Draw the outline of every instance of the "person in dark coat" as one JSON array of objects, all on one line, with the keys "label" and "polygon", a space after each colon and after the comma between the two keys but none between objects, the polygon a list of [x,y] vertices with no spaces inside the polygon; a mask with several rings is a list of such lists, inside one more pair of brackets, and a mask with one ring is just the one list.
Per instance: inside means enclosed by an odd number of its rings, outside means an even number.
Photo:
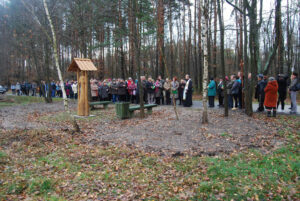
[{"label": "person in dark coat", "polygon": [[156,104],[159,105],[160,105],[161,101],[162,93],[162,82],[161,84],[160,80],[157,79],[155,83],[155,96]]},{"label": "person in dark coat", "polygon": [[217,89],[219,104],[218,106],[221,107],[223,107],[224,91],[224,86],[223,79],[220,79],[218,84]]},{"label": "person in dark coat", "polygon": [[179,105],[182,105],[183,103],[183,93],[185,86],[186,83],[185,80],[181,79],[178,90],[179,100]]},{"label": "person in dark coat", "polygon": [[234,107],[232,109],[234,110],[238,108],[238,97],[240,89],[240,83],[237,76],[234,76],[234,80],[233,85],[231,89],[231,93],[234,99]]},{"label": "person in dark coat", "polygon": [[229,108],[233,108],[233,97],[231,91],[234,81],[234,75],[232,75],[230,76],[230,80],[231,81],[227,80],[227,86],[228,102],[228,106]]},{"label": "person in dark coat", "polygon": [[259,104],[259,108],[258,106],[257,112],[263,112],[264,110],[264,102],[265,94],[264,90],[267,84],[267,81],[262,74],[259,74],[258,77],[258,82],[256,88],[255,96],[258,100]]},{"label": "person in dark coat", "polygon": [[189,75],[187,75],[185,76],[186,80],[186,84],[183,92],[183,103],[184,107],[191,107],[193,103],[192,102],[192,97],[193,89],[192,80],[191,80]]},{"label": "person in dark coat", "polygon": [[278,109],[280,102],[281,104],[281,109],[284,110],[285,102],[287,91],[287,81],[288,77],[283,75],[284,74],[279,74],[277,79],[278,87],[278,93],[279,93],[277,105],[277,109]]},{"label": "person in dark coat", "polygon": [[118,88],[117,92],[118,90],[119,99],[121,102],[125,102],[126,100],[127,90],[127,86],[123,79],[120,79],[118,84]]},{"label": "person in dark coat", "polygon": [[100,99],[100,101],[108,101],[109,99],[109,87],[108,87],[106,82],[104,81],[100,87],[98,88],[98,92]]},{"label": "person in dark coat", "polygon": [[155,85],[152,79],[153,78],[148,78],[148,81],[146,82],[147,96],[148,100],[148,104],[155,104]]},{"label": "person in dark coat", "polygon": [[293,72],[291,76],[291,82],[289,86],[289,91],[291,99],[291,109],[290,114],[297,114],[297,93],[299,90],[298,86],[299,84],[298,74],[295,72]]},{"label": "person in dark coat", "polygon": [[118,84],[114,78],[113,80],[110,87],[110,92],[112,95],[113,103],[117,102],[118,100]]},{"label": "person in dark coat", "polygon": [[51,84],[51,97],[55,97],[56,95],[56,85],[54,81],[52,81]]}]

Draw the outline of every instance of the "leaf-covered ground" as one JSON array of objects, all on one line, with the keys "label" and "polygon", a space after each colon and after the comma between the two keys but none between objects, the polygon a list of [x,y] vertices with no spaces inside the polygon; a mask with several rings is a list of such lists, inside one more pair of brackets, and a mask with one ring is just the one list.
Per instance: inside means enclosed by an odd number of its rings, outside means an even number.
[{"label": "leaf-covered ground", "polygon": [[[201,110],[179,109],[180,121],[176,121],[171,107],[156,108],[152,115],[143,120],[136,118],[121,121],[117,119],[113,108],[106,110],[96,110],[91,112],[97,116],[78,120],[83,132],[79,134],[71,133],[71,126],[67,117],[60,109],[59,102],[50,106],[42,104],[31,106],[0,109],[0,114],[11,119],[13,126],[22,121],[27,121],[31,123],[32,127],[25,129],[19,126],[4,127],[3,122],[0,132],[0,200],[184,200],[299,200],[299,177],[300,165],[299,146],[300,124],[299,117],[293,116],[281,116],[267,120],[265,116],[256,115],[251,119],[239,112],[232,112],[228,121],[217,111],[210,111],[210,125],[200,125]],[[37,110],[42,105],[43,109]]]}]

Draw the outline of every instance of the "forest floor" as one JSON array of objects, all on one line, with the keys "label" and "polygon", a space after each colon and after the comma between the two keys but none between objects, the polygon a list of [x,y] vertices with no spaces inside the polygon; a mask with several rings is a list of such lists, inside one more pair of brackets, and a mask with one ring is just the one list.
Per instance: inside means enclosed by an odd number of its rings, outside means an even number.
[{"label": "forest floor", "polygon": [[[108,110],[100,109],[92,110],[93,117],[77,119],[82,132],[78,134],[72,133],[72,128],[69,117],[63,112],[63,105],[60,101],[50,104],[40,103],[15,105],[0,108],[0,200],[32,199],[57,200],[139,200],[143,199],[157,200],[208,199],[248,199],[252,200],[265,199],[300,199],[297,187],[299,183],[299,156],[300,116],[280,115],[276,118],[266,118],[265,115],[255,114],[253,118],[248,117],[240,111],[230,111],[229,118],[224,118],[221,110],[209,110],[209,124],[205,125],[201,124],[202,109],[186,108],[178,108],[180,121],[177,121],[172,107],[166,106],[154,108],[153,114],[148,116],[144,119],[138,119],[138,111],[133,119],[120,120],[116,117],[114,106],[110,106]],[[75,115],[76,103],[71,101],[71,107]]]}]

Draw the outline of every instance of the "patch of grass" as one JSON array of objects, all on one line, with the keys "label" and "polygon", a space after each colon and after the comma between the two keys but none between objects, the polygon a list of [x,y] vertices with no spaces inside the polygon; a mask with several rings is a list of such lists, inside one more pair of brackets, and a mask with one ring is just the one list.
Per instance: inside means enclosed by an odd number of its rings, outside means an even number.
[{"label": "patch of grass", "polygon": [[[11,106],[18,105],[24,105],[34,103],[41,103],[45,102],[43,97],[31,96],[19,96],[7,95],[7,98],[8,102],[0,102],[0,108]],[[54,98],[52,99],[54,102],[58,102],[63,100],[60,98]]]},{"label": "patch of grass", "polygon": [[45,200],[48,201],[65,201],[67,200],[61,197],[55,196],[51,196],[49,197],[45,197]]},{"label": "patch of grass", "polygon": [[0,160],[3,159],[5,159],[7,156],[8,155],[4,152],[0,151]]},{"label": "patch of grass", "polygon": [[23,180],[21,181],[17,181],[12,183],[8,185],[7,192],[7,194],[18,194],[16,195],[23,193],[28,186],[27,182]]},{"label": "patch of grass", "polygon": [[7,163],[8,161],[8,155],[4,152],[0,151],[0,165],[3,164]]},{"label": "patch of grass", "polygon": [[194,198],[198,198],[204,196],[209,199],[213,199],[217,192],[222,192],[227,193],[221,198],[227,200],[233,199],[238,200],[250,198],[252,197],[262,199],[270,196],[274,199],[278,199],[282,195],[286,196],[295,189],[297,188],[298,181],[296,179],[300,172],[300,164],[299,160],[300,158],[298,153],[299,147],[284,147],[269,155],[263,155],[257,152],[250,152],[245,154],[241,154],[228,159],[220,158],[208,158],[208,169],[207,174],[210,179],[209,182],[201,184],[198,190],[198,195]]},{"label": "patch of grass", "polygon": [[35,193],[37,195],[46,194],[54,190],[55,183],[52,179],[46,178],[37,178],[32,181],[31,182],[28,188],[30,193]]},{"label": "patch of grass", "polygon": [[153,168],[153,165],[154,167],[157,163],[157,160],[155,158],[151,157],[143,157],[141,161],[144,166],[148,168]]},{"label": "patch of grass", "polygon": [[222,137],[232,137],[232,135],[226,132],[224,132],[220,134]]}]

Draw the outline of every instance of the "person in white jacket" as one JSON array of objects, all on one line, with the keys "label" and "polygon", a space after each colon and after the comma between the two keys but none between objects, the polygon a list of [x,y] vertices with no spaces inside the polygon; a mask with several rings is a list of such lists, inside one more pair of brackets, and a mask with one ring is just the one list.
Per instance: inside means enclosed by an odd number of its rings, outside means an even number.
[{"label": "person in white jacket", "polygon": [[76,80],[72,85],[72,90],[74,94],[74,98],[77,99],[78,97],[78,84]]}]

